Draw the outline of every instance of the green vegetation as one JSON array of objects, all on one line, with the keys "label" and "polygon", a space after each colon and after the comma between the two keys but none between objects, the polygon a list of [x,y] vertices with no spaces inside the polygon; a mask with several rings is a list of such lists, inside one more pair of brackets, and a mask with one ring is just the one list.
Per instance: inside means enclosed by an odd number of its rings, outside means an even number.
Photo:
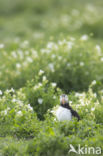
[{"label": "green vegetation", "polygon": [[[74,153],[69,154],[70,144],[72,144],[77,150],[79,144],[83,147],[87,146],[90,147],[100,147],[103,154],[103,66],[103,30],[102,32],[103,24],[103,0],[85,0],[87,1],[79,0],[74,1],[72,0],[21,0],[0,0],[0,155],[5,156],[58,156],[58,155],[62,156],[77,155]],[[76,110],[77,110],[81,118],[79,122],[74,117],[72,121],[58,122],[55,116],[55,111],[59,104],[59,97],[62,93],[66,93],[69,97],[70,105]]]}]

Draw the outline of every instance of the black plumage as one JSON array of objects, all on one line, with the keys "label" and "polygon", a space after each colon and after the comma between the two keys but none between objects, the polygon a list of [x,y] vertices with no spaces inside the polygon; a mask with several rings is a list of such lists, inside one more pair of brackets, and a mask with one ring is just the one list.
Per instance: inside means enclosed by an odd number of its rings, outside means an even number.
[{"label": "black plumage", "polygon": [[69,104],[69,102],[64,104],[61,103],[60,105],[65,108],[69,109],[71,111],[72,115],[73,116],[78,118],[78,122],[80,119],[80,117],[78,113],[74,110],[72,108]]}]

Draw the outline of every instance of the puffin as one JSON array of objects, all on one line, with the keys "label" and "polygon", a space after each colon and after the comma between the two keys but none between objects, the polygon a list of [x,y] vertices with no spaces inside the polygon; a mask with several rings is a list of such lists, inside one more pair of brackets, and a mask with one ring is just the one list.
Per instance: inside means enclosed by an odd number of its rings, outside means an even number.
[{"label": "puffin", "polygon": [[78,113],[74,110],[72,108],[69,104],[68,97],[66,94],[62,94],[60,97],[60,105],[56,112],[56,116],[59,121],[70,120],[68,121],[72,120],[72,118],[73,116],[77,118],[79,122],[80,118],[80,117]]}]

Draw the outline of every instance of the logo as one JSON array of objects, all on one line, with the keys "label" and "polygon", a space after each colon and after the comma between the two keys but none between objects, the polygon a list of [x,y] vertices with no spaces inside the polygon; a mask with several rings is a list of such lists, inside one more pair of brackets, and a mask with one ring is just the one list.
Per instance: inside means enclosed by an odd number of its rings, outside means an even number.
[{"label": "logo", "polygon": [[101,148],[99,147],[89,147],[86,145],[83,147],[81,147],[79,143],[77,151],[74,146],[71,144],[70,143],[70,148],[69,153],[74,152],[72,153],[81,154],[94,154],[98,155],[101,154]]}]

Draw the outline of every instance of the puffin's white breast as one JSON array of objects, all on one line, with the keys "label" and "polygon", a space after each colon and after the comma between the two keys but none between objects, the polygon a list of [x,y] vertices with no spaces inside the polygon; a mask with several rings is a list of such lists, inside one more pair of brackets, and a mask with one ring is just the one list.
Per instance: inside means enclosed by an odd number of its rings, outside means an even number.
[{"label": "puffin's white breast", "polygon": [[66,108],[64,108],[61,106],[60,105],[56,112],[56,116],[59,121],[70,120],[72,119],[72,115],[70,110]]}]

